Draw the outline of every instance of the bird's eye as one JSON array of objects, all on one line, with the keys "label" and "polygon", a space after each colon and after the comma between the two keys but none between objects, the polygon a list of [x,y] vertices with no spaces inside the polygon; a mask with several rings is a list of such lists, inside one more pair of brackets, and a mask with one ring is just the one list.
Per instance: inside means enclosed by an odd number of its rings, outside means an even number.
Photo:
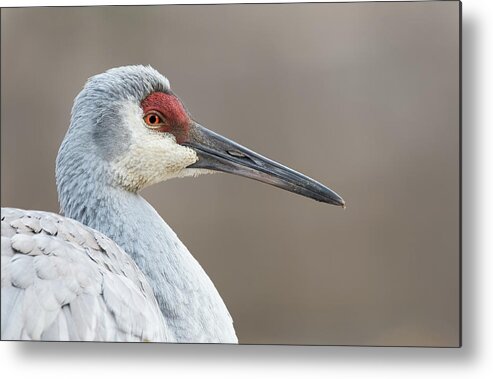
[{"label": "bird's eye", "polygon": [[164,124],[163,117],[158,114],[154,112],[152,112],[145,115],[144,118],[145,123],[151,128],[154,128],[162,126]]}]

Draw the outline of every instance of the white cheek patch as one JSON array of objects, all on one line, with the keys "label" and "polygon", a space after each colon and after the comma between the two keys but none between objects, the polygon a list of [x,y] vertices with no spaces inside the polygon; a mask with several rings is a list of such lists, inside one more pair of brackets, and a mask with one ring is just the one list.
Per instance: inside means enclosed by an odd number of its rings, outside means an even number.
[{"label": "white cheek patch", "polygon": [[[148,129],[143,119],[143,112],[139,106],[131,102],[127,102],[120,107],[125,111],[122,115],[125,125],[121,126],[130,129],[131,139],[129,148],[116,160],[112,164],[116,174],[116,180],[118,184],[131,191],[138,191],[147,186],[172,178],[199,174],[198,169],[185,169],[199,159],[194,149],[178,144],[174,136],[168,133],[159,132]],[[205,174],[207,170],[203,170]]]}]

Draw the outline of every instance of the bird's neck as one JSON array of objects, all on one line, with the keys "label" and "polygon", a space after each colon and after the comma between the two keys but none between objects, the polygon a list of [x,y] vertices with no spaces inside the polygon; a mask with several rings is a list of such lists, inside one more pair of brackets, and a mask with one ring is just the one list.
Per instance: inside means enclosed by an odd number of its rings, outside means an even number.
[{"label": "bird's neck", "polygon": [[230,316],[222,300],[214,286],[199,264],[192,256],[173,231],[164,221],[150,204],[139,195],[105,183],[101,178],[104,173],[95,169],[79,171],[77,180],[70,180],[66,186],[58,184],[60,203],[65,215],[99,231],[111,238],[127,252],[146,276],[154,292],[162,312],[173,329],[178,342],[237,342]]}]

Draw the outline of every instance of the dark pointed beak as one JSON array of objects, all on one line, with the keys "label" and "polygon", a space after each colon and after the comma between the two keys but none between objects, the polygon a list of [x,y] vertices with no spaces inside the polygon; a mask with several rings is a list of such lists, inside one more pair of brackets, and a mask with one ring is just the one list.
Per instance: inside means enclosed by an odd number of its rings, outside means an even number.
[{"label": "dark pointed beak", "polygon": [[194,122],[190,127],[188,139],[182,144],[193,149],[197,152],[199,160],[188,167],[193,168],[213,170],[239,175],[260,181],[315,200],[339,206],[345,207],[345,202],[338,194],[322,184],[304,175],[252,151],[224,137],[205,128]]}]

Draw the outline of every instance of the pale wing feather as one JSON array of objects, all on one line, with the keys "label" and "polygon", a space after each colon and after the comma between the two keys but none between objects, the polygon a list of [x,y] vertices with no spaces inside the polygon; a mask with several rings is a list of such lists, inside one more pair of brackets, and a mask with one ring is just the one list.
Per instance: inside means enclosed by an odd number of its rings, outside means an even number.
[{"label": "pale wing feather", "polygon": [[8,208],[1,208],[1,255],[2,259],[1,282],[1,339],[68,340],[129,341],[158,341],[173,342],[175,339],[162,314],[149,284],[142,273],[128,255],[110,239],[98,232],[75,221],[52,213]]}]

